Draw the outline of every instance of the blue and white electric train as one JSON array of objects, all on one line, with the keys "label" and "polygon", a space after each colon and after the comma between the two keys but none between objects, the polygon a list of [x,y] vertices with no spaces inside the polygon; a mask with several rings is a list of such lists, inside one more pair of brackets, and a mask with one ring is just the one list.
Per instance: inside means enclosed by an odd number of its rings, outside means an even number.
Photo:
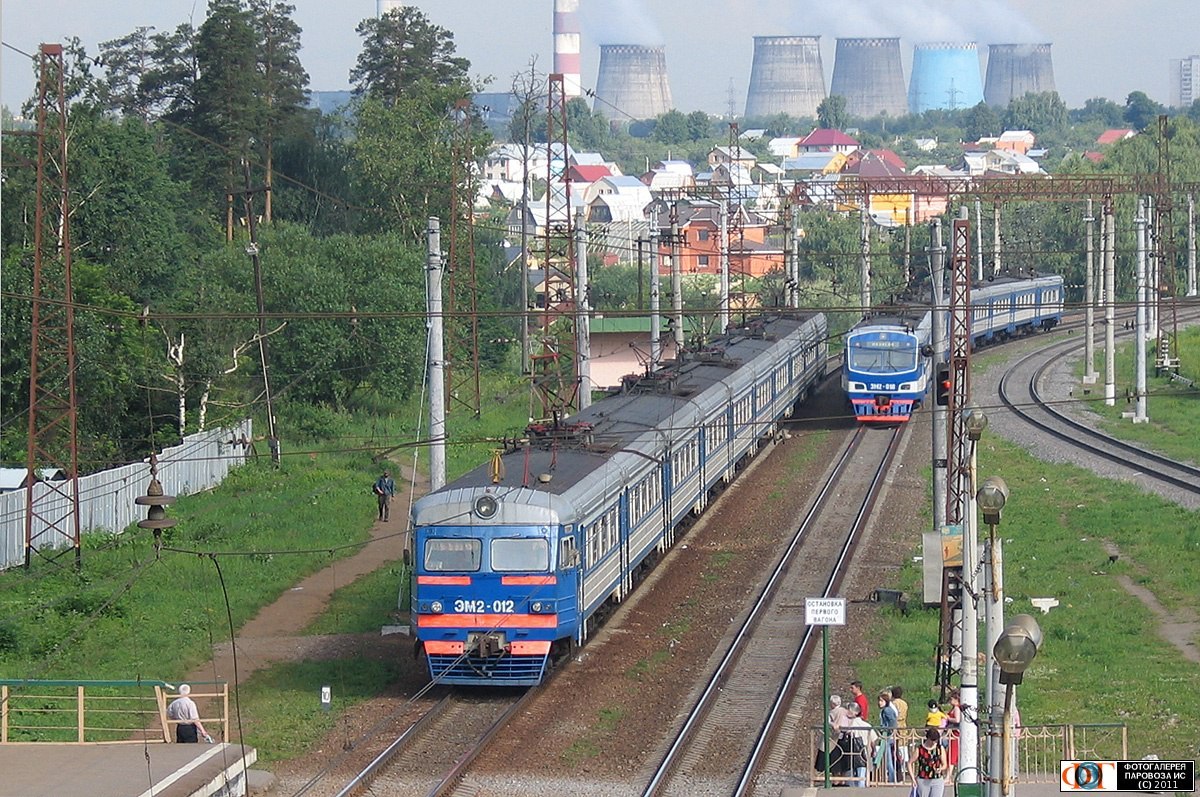
[{"label": "blue and white electric train", "polygon": [[444,683],[509,686],[538,684],[545,677],[549,663],[583,643],[593,629],[598,611],[625,598],[645,569],[673,544],[680,522],[705,507],[713,490],[733,477],[739,465],[778,430],[780,423],[826,374],[828,328],[823,314],[762,320],[724,335],[703,351],[639,379],[631,377],[624,391],[600,400],[557,426],[530,426],[528,442],[417,501],[412,512],[414,565],[411,615],[416,640],[434,678]]},{"label": "blue and white electric train", "polygon": [[[930,308],[914,304],[885,314],[869,316],[854,326],[846,335],[842,377],[843,386],[857,420],[862,423],[893,424],[906,421],[927,397],[932,376],[931,346],[932,320]],[[1032,332],[1050,330],[1061,321],[1063,309],[1063,279],[1059,276],[1040,276],[1032,278],[1002,277],[972,289],[970,332],[973,346]]]}]

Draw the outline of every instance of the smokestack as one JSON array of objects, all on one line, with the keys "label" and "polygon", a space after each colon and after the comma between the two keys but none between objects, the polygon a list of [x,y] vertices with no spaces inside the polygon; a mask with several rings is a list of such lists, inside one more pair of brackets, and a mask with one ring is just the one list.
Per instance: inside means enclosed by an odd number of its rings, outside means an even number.
[{"label": "smokestack", "polygon": [[650,119],[669,111],[673,106],[666,68],[664,48],[638,45],[610,44],[601,46],[600,66],[596,87],[596,101],[595,110],[610,119]]},{"label": "smokestack", "polygon": [[581,96],[580,26],[578,16],[579,0],[554,0],[553,35],[554,44],[553,71],[564,76],[564,87],[566,98]]},{"label": "smokestack", "polygon": [[377,0],[377,17],[381,17],[394,10],[402,8],[405,4],[405,0]]},{"label": "smokestack", "polygon": [[919,113],[933,109],[951,110],[972,107],[983,101],[984,93],[976,43],[935,42],[915,44],[908,96],[909,111]]},{"label": "smokestack", "polygon": [[825,84],[818,36],[754,36],[754,56],[745,110],[745,117],[759,117],[786,114],[793,117],[816,117],[818,104],[825,98]]},{"label": "smokestack", "polygon": [[1056,90],[1050,49],[1052,44],[993,44],[989,46],[989,53],[984,94],[987,105],[1004,107],[1014,98],[1022,97],[1027,93],[1051,92]]},{"label": "smokestack", "polygon": [[905,87],[901,60],[900,41],[899,37],[876,37],[872,38],[838,38],[832,82],[830,94],[844,96],[848,115],[855,117],[871,117],[886,113],[891,116],[903,116],[907,110]]}]

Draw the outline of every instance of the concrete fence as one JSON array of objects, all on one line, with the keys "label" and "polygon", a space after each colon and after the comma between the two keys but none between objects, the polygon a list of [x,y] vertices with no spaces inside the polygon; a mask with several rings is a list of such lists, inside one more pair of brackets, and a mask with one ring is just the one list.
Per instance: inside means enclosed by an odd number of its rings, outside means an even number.
[{"label": "concrete fence", "polygon": [[[164,449],[158,457],[158,476],[165,493],[180,496],[201,492],[219,484],[232,468],[245,462],[252,433],[252,422],[248,419],[235,427],[215,429],[186,436],[180,445]],[[96,532],[118,533],[146,515],[145,508],[134,504],[134,498],[145,494],[149,481],[149,464],[147,460],[78,478],[79,499],[78,506],[81,535]],[[26,534],[25,525],[27,490],[23,488],[0,494],[0,570],[24,563]],[[44,518],[65,518],[69,516],[70,486],[59,496],[43,484],[36,484],[33,489],[41,517],[35,517],[31,536],[39,547],[64,547],[70,540],[48,526]],[[49,494],[54,496],[44,501],[40,499]]]}]

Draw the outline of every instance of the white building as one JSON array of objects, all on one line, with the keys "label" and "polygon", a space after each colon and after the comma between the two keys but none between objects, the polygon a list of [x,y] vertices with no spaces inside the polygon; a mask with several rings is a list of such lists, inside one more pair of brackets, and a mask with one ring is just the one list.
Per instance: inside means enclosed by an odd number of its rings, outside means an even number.
[{"label": "white building", "polygon": [[1171,61],[1170,77],[1171,93],[1171,106],[1182,108],[1191,106],[1195,100],[1200,99],[1200,55],[1193,55],[1183,59],[1176,59]]}]

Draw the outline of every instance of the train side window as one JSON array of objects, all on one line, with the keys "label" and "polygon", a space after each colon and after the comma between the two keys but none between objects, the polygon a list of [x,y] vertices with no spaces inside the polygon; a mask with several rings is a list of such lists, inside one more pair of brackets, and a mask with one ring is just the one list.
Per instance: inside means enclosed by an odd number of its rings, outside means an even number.
[{"label": "train side window", "polygon": [[480,569],[482,544],[479,539],[459,539],[433,538],[426,541],[424,556],[424,567],[428,572],[475,572]]},{"label": "train side window", "polygon": [[576,548],[574,536],[561,537],[558,561],[561,568],[573,568],[578,566],[579,562],[578,552]]}]

